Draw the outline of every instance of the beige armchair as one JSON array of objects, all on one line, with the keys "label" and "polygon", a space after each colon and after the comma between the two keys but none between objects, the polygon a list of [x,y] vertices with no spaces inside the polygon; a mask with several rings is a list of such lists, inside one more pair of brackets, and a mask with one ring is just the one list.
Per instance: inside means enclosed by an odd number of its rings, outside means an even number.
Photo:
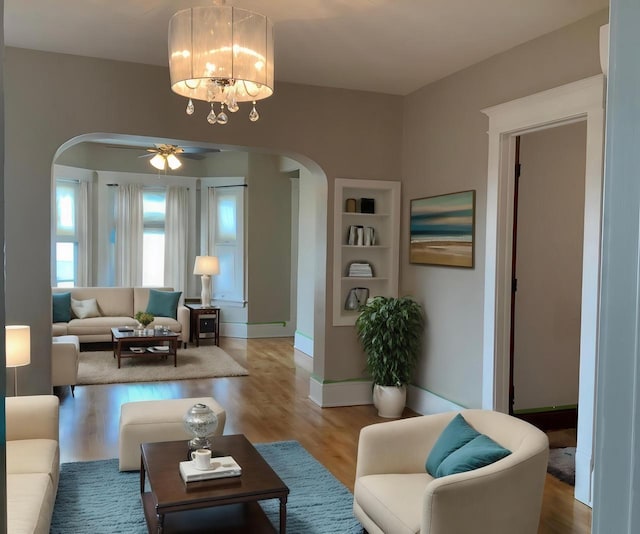
[{"label": "beige armchair", "polygon": [[434,478],[425,470],[425,462],[439,435],[458,412],[451,412],[375,424],[362,429],[359,440],[354,497],[354,511],[356,516],[370,534],[509,534],[536,534],[538,527],[548,456],[548,440],[546,434],[526,422],[501,413],[481,410],[465,410],[460,412],[470,425],[513,453],[492,464],[472,471]]},{"label": "beige armchair", "polygon": [[73,397],[77,381],[79,361],[79,340],[77,336],[58,336],[52,338],[52,362],[51,366],[52,372],[52,386],[70,386]]}]

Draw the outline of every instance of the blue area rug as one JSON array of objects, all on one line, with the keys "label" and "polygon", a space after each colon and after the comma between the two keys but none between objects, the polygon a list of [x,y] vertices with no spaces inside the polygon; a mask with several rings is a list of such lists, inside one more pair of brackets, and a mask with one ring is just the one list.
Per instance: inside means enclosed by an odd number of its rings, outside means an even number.
[{"label": "blue area rug", "polygon": [[[146,534],[147,530],[139,492],[139,472],[119,472],[117,459],[62,464],[59,487],[53,515],[51,534]],[[362,534],[363,530],[352,511],[353,497],[347,488],[336,479],[298,443],[293,441],[257,444],[256,448],[290,489],[287,505],[287,533],[292,534]],[[279,500],[269,500],[259,502],[274,526],[279,524]]]}]

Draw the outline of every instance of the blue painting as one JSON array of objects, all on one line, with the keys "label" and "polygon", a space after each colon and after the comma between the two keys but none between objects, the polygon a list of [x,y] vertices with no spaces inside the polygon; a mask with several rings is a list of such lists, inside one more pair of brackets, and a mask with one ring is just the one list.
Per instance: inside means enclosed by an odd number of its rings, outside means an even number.
[{"label": "blue painting", "polygon": [[472,268],[474,264],[475,191],[473,190],[425,198],[411,200],[410,225],[410,262],[413,263],[465,267]]}]

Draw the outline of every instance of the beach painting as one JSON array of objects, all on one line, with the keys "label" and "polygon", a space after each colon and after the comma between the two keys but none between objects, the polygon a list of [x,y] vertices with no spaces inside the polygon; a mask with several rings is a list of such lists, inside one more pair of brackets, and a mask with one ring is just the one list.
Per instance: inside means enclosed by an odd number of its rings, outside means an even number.
[{"label": "beach painting", "polygon": [[448,194],[411,200],[410,223],[410,263],[474,268],[475,190]]}]

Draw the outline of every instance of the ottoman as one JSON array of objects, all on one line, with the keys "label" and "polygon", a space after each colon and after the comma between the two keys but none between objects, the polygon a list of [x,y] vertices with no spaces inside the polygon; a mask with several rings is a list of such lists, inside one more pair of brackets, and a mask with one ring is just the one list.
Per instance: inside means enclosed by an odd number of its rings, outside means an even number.
[{"label": "ottoman", "polygon": [[207,405],[218,416],[218,425],[214,435],[222,435],[226,419],[226,412],[212,397],[190,398],[131,402],[122,404],[119,427],[119,471],[140,470],[140,444],[147,442],[162,442],[180,440],[190,440],[193,436],[184,428],[183,419],[188,410],[195,404],[200,403]]}]

